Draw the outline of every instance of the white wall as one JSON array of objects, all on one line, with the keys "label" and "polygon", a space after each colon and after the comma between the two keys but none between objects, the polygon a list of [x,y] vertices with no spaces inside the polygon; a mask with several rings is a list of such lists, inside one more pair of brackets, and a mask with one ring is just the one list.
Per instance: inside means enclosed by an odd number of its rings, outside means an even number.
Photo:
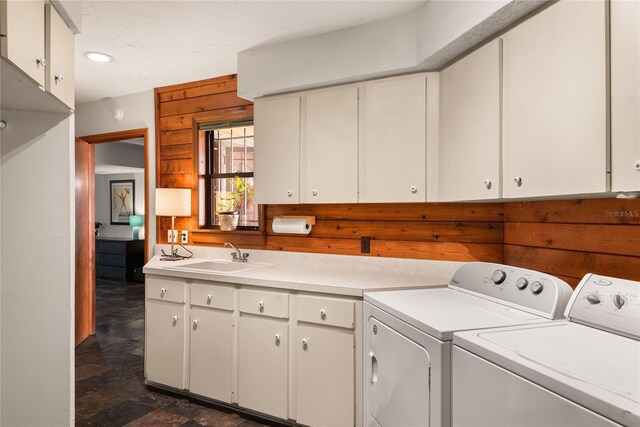
[{"label": "white wall", "polygon": [[1,352],[1,425],[18,426],[71,425],[74,418],[74,257],[74,171],[73,116],[49,113],[1,111],[1,118],[9,123],[9,128],[0,133],[1,170],[0,175],[0,252],[0,319],[2,343]]},{"label": "white wall", "polygon": [[438,70],[450,61],[468,51],[544,4],[541,0],[469,0],[465,1],[429,1],[417,11],[372,23],[306,38],[273,45],[251,48],[238,53],[238,95],[251,100],[261,96],[412,72]]},{"label": "white wall", "polygon": [[[149,254],[152,254],[156,239],[155,202],[156,171],[155,164],[155,119],[154,96],[153,90],[91,102],[78,104],[75,111],[76,119],[75,136],[92,135],[141,128],[149,128],[149,147],[147,147],[149,155],[149,163],[147,172],[149,177],[149,204],[146,208],[146,214],[149,219],[149,228],[146,232]],[[113,108],[123,108],[124,118],[120,121],[114,120],[112,114]]]},{"label": "white wall", "polygon": [[144,148],[143,146],[126,143],[113,142],[109,143],[97,144],[94,146],[95,150],[95,164],[99,164],[123,166],[138,168],[144,168]]},{"label": "white wall", "polygon": [[[134,202],[136,215],[144,215],[144,173],[121,174],[99,175],[95,175],[95,220],[103,224],[100,237],[111,237],[132,238],[133,229],[128,225],[111,225],[110,222],[110,181],[115,180],[122,180],[135,179],[135,197]],[[144,227],[140,227],[140,238],[144,238]]]}]

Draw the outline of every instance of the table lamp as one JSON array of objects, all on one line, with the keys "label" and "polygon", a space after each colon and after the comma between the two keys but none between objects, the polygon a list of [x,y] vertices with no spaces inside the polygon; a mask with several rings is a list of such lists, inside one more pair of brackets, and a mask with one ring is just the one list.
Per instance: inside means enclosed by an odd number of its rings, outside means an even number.
[{"label": "table lamp", "polygon": [[139,240],[139,228],[144,225],[143,224],[143,216],[139,215],[133,215],[129,216],[130,223],[129,223],[132,228],[133,226],[133,240]]},{"label": "table lamp", "polygon": [[174,250],[174,241],[177,235],[175,228],[175,217],[191,217],[191,189],[183,188],[156,188],[156,209],[155,211],[157,216],[171,216],[172,220],[170,233],[172,237],[170,240],[171,246],[171,254],[163,254],[160,260],[169,261],[174,261],[184,259],[184,257],[177,254]]}]

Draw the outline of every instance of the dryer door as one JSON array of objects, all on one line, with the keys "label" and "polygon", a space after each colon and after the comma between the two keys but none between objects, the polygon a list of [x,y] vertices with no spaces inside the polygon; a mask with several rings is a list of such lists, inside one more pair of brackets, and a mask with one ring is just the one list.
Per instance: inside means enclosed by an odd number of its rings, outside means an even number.
[{"label": "dryer door", "polygon": [[430,382],[429,378],[430,362],[429,354],[425,348],[382,323],[376,319],[370,316],[367,331],[369,346],[368,353],[365,357],[365,385],[366,407],[370,414],[382,427],[399,426],[428,426],[430,418]]}]

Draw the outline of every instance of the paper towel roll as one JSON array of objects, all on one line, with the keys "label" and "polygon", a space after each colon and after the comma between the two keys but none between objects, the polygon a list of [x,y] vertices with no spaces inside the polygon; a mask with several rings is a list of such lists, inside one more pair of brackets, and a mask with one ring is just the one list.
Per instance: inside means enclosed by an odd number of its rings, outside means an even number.
[{"label": "paper towel roll", "polygon": [[278,233],[295,234],[309,234],[312,228],[305,218],[295,218],[277,217],[273,219],[272,228],[274,233]]}]

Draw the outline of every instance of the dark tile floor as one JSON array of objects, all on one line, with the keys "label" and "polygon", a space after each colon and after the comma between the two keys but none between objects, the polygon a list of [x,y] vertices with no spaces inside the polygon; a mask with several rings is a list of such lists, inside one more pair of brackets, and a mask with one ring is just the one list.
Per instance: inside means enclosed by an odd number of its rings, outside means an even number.
[{"label": "dark tile floor", "polygon": [[96,286],[96,310],[97,314],[96,335],[90,337],[77,347],[75,352],[76,372],[76,426],[189,426],[252,427],[263,425],[232,412],[227,412],[222,408],[217,409],[177,396],[148,389],[144,384],[143,369],[144,334],[144,285],[140,283],[127,283],[98,280]]}]

